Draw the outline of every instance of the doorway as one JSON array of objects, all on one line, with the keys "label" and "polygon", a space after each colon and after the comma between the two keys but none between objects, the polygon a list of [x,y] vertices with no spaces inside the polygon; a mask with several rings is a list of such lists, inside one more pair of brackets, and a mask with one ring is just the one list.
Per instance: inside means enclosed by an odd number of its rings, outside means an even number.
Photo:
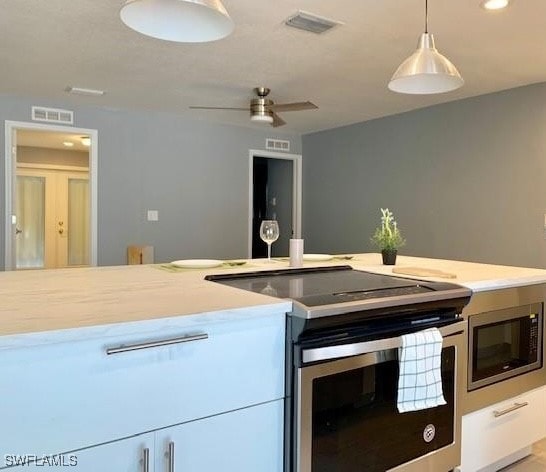
[{"label": "doorway", "polygon": [[278,220],[280,231],[279,239],[272,245],[272,256],[288,256],[289,238],[299,238],[301,233],[301,155],[287,154],[250,150],[249,196],[249,243],[248,258],[262,258],[267,256],[267,245],[260,239],[259,232],[260,225],[263,220],[269,219]]},{"label": "doorway", "polygon": [[6,236],[5,252],[6,270],[16,270],[71,267],[79,267],[97,264],[96,246],[97,242],[96,215],[97,187],[96,183],[97,153],[97,130],[79,129],[30,123],[6,122],[6,156],[11,156],[6,161]]}]

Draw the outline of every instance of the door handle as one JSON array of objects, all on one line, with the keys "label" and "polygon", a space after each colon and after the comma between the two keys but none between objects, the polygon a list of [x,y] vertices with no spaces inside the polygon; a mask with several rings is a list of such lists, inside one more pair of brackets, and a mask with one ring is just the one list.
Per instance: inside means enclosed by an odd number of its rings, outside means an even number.
[{"label": "door handle", "polygon": [[15,229],[15,234],[17,235],[22,233],[24,231],[18,228]]},{"label": "door handle", "polygon": [[144,448],[143,451],[143,460],[142,458],[143,465],[143,469],[142,467],[143,472],[149,472],[149,448]]},{"label": "door handle", "polygon": [[[370,353],[380,351],[400,348],[402,344],[400,337],[397,337],[350,344],[345,344],[323,347],[302,350],[302,359],[304,363],[314,362],[318,361],[352,356]],[[464,332],[467,321],[461,321],[439,328],[440,333],[444,338]]]},{"label": "door handle", "polygon": [[138,343],[126,345],[122,345],[115,347],[106,348],[106,354],[109,355],[139,350],[184,343],[208,339],[208,333],[201,333],[203,334],[187,335],[174,338]]},{"label": "door handle", "polygon": [[175,444],[172,440],[168,445],[168,472],[175,472]]}]

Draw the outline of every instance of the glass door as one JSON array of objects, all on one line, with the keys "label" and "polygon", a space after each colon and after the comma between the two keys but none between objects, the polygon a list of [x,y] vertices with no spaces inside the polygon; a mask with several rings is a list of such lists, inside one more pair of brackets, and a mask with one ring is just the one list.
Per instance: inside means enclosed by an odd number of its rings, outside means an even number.
[{"label": "glass door", "polygon": [[89,265],[90,251],[90,204],[88,171],[70,171],[32,168],[21,168],[17,170],[16,191],[16,210],[17,222],[15,242],[16,246],[16,269],[57,268],[83,266]]},{"label": "glass door", "polygon": [[44,176],[29,176],[19,175],[16,179],[16,211],[17,219],[15,243],[16,243],[16,269],[36,269],[45,267],[45,244],[46,182]]},{"label": "glass door", "polygon": [[67,262],[67,266],[80,266],[89,264],[90,243],[89,239],[90,229],[89,225],[90,221],[89,188],[89,184],[88,179],[68,177],[67,201],[68,205],[67,226],[68,233]]}]

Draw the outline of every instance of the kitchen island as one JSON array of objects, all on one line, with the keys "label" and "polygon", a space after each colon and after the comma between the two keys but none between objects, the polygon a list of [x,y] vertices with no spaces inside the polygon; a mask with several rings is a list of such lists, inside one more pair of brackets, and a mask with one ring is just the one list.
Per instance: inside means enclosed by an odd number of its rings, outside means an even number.
[{"label": "kitchen island", "polygon": [[[22,457],[64,453],[63,460],[69,461],[75,455],[80,472],[95,471],[99,462],[103,471],[136,470],[184,470],[205,472],[218,470],[278,472],[282,469],[284,374],[284,317],[291,309],[291,302],[228,287],[203,280],[207,274],[268,270],[289,267],[284,259],[270,264],[256,259],[241,267],[175,271],[159,266],[125,266],[8,273],[0,274],[0,350],[2,357],[0,384],[1,405],[0,456],[5,458],[1,466],[12,465],[14,456]],[[397,267],[415,267],[437,270],[456,276],[448,281],[464,285],[478,293],[546,283],[546,271],[540,270],[399,256]],[[380,265],[380,254],[359,254],[348,260],[337,259],[327,262],[306,262],[304,266],[345,265],[382,274],[392,274],[392,267]]]}]

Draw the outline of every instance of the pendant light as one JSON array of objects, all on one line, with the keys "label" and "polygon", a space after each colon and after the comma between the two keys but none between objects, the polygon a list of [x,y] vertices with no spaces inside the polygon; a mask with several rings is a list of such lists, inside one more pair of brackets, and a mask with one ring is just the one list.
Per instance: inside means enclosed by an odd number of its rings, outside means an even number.
[{"label": "pendant light", "polygon": [[419,38],[417,50],[399,66],[388,84],[388,88],[395,92],[409,94],[432,94],[448,92],[459,88],[463,85],[464,81],[455,66],[444,56],[437,51],[432,33],[428,33],[428,0],[425,0],[425,31]]},{"label": "pendant light", "polygon": [[234,23],[220,0],[127,0],[121,9],[120,14],[121,20],[129,27],[142,34],[163,40],[192,43],[214,41],[227,36],[234,30]]}]

